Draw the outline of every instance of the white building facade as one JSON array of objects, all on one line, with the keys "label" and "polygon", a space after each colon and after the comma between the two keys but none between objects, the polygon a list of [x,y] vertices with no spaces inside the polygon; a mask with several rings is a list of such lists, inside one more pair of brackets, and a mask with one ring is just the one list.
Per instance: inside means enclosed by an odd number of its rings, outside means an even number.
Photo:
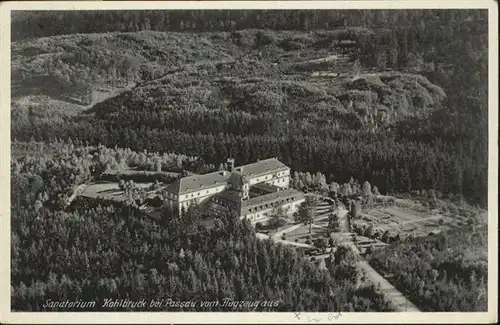
[{"label": "white building facade", "polygon": [[[234,160],[230,158],[227,163],[231,166],[229,171],[224,170],[202,175],[195,175],[178,179],[168,186],[164,195],[166,205],[172,209],[181,212],[194,204],[199,204],[210,201],[220,203],[226,200],[232,201],[226,206],[231,206],[240,217],[254,222],[265,220],[276,206],[280,206],[289,213],[295,212],[304,199],[303,193],[289,188],[290,182],[290,168],[282,163],[276,157],[241,166],[234,168]],[[253,186],[264,183],[269,185],[273,190],[256,197],[250,197],[250,192]]]}]

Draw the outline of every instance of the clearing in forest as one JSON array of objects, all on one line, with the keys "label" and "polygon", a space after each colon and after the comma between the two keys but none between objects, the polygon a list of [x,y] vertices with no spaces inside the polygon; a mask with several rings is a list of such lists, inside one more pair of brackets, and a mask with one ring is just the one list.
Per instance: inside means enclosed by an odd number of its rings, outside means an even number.
[{"label": "clearing in forest", "polygon": [[435,233],[466,224],[467,217],[457,212],[426,208],[420,202],[406,199],[396,199],[395,205],[386,207],[378,207],[364,210],[361,214],[361,219],[356,220],[355,223],[362,224],[373,225],[374,229],[387,230],[392,234],[399,233],[403,235],[423,236],[427,235],[431,232]]}]

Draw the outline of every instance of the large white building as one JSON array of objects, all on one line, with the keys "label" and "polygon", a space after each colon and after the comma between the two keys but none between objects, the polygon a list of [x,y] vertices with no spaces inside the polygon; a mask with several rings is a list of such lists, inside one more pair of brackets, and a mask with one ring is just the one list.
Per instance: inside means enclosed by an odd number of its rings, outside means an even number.
[{"label": "large white building", "polygon": [[275,158],[262,160],[246,165],[235,167],[233,158],[228,158],[229,169],[201,175],[195,175],[178,179],[167,187],[165,197],[167,205],[173,209],[179,211],[186,209],[193,204],[204,204],[214,212],[230,211],[237,214],[241,218],[247,218],[253,222],[262,221],[266,219],[274,208],[280,206],[288,213],[293,213],[304,200],[304,194],[299,191],[289,188],[290,178],[290,168]]}]

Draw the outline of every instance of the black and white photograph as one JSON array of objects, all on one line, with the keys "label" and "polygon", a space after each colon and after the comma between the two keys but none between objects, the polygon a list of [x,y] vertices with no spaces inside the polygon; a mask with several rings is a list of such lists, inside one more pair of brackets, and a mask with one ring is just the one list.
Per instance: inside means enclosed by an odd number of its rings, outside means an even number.
[{"label": "black and white photograph", "polygon": [[11,87],[2,84],[3,148],[11,168],[2,165],[3,232],[8,256],[2,254],[7,316],[37,314],[29,323],[65,314],[104,313],[204,314],[196,322],[232,315],[233,322],[252,322],[252,316],[282,314],[281,323],[335,323],[350,315],[384,313],[382,317],[365,321],[391,321],[390,315],[441,315],[441,320],[460,322],[445,315],[478,315],[477,321],[496,322],[497,318],[497,222],[497,165],[498,127],[498,96],[491,94],[491,80],[498,77],[498,71],[491,71],[491,30],[493,3],[479,1],[476,8],[330,8],[287,8],[285,1],[254,9],[222,3],[170,8],[167,3],[131,8],[67,5],[48,9],[9,9],[8,53],[2,47],[3,71]]}]

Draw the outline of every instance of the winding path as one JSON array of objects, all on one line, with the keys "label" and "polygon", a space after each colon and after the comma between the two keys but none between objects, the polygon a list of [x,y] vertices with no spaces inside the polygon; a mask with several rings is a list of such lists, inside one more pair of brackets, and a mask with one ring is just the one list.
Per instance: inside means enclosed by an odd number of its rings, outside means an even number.
[{"label": "winding path", "polygon": [[[415,305],[398,290],[386,279],[381,275],[361,256],[358,248],[354,242],[352,235],[349,231],[348,222],[348,211],[342,205],[333,211],[339,216],[341,232],[344,238],[343,239],[342,244],[350,247],[357,256],[358,258],[357,267],[365,273],[368,280],[375,284],[379,284],[381,289],[385,294],[387,298],[391,300],[397,312],[421,312],[417,306]],[[283,233],[292,231],[303,226],[302,224],[297,224],[281,230],[273,235],[268,235],[261,233],[257,233],[257,237],[264,240],[265,239],[271,238],[277,242],[292,246],[306,248],[314,248],[314,246],[302,243],[279,239]],[[329,256],[329,254],[325,254],[317,256],[316,259],[323,259]],[[320,219],[324,217],[325,213],[320,212],[315,219]],[[319,226],[313,225],[315,227],[321,227]]]}]

